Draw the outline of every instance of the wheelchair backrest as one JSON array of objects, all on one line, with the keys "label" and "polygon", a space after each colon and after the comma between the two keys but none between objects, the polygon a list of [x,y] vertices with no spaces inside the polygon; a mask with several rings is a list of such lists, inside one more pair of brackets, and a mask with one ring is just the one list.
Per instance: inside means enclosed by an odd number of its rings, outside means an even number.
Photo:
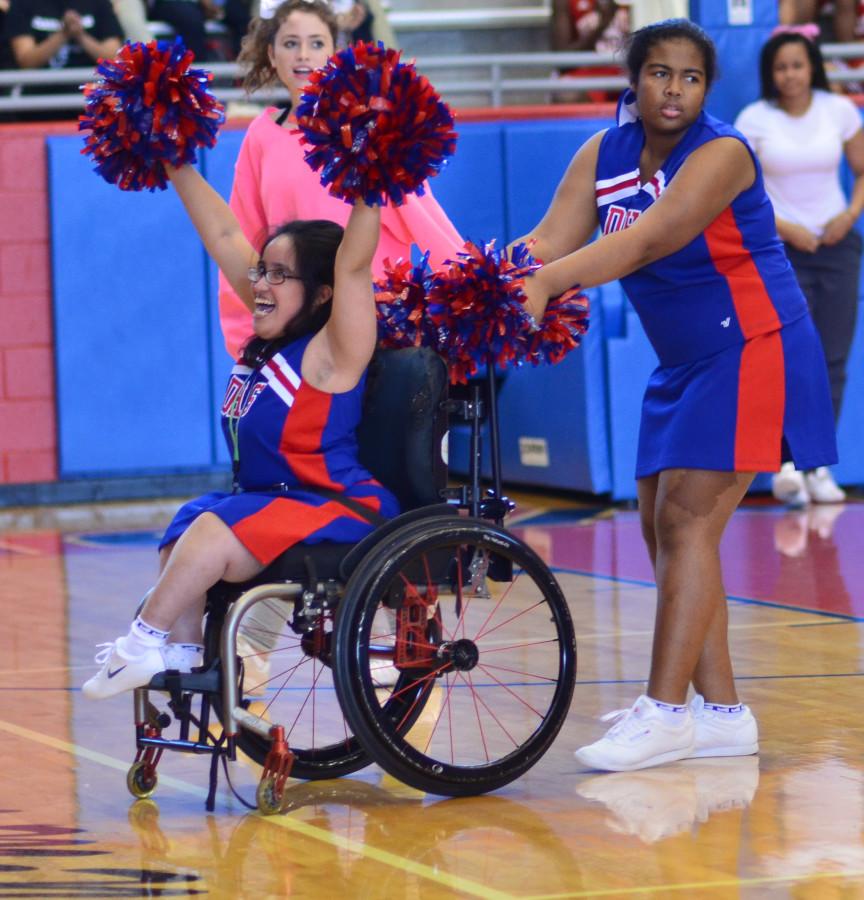
[{"label": "wheelchair backrest", "polygon": [[369,367],[363,412],[358,430],[360,460],[376,478],[397,496],[403,511],[442,501],[440,491],[446,486],[447,472],[443,443],[447,432],[447,413],[448,373],[442,358],[428,347],[377,351]]}]

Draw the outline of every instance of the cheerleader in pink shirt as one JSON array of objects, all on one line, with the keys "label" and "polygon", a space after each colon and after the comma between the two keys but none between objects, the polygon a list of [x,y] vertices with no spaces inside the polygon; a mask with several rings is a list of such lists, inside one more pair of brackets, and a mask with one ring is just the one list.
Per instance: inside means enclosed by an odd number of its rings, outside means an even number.
[{"label": "cheerleader in pink shirt", "polygon": [[[285,0],[267,17],[254,20],[239,59],[249,67],[243,84],[249,92],[278,81],[290,91],[291,104],[287,109],[267,108],[250,124],[237,160],[230,205],[247,239],[256,247],[262,244],[273,224],[300,219],[326,219],[345,225],[350,207],[329,193],[303,159],[304,149],[291,114],[312,71],[324,65],[335,48],[337,22],[329,5],[321,0]],[[430,263],[434,266],[456,255],[464,242],[427,187],[424,196],[410,195],[401,207],[387,206],[382,209],[380,239],[373,263],[373,276],[382,274],[384,261],[410,257],[412,243],[430,252]],[[248,311],[221,274],[219,280],[219,312],[226,348],[234,359],[251,334]]]}]

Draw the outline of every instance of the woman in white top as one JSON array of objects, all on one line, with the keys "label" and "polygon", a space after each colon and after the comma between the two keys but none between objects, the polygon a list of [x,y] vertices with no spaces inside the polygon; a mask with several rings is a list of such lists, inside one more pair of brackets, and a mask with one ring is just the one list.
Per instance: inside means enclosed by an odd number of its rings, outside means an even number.
[{"label": "woman in white top", "polygon": [[[828,364],[835,420],[839,417],[846,376],[846,365],[854,332],[858,302],[862,240],[854,226],[864,207],[864,135],[860,113],[849,98],[830,92],[819,48],[803,29],[778,27],[760,52],[761,99],[743,109],[735,123],[754,149],[763,168],[766,188],[775,210],[777,229],[810,307]],[[797,507],[811,500],[818,502],[842,502],[846,497],[826,467],[802,474],[789,461],[773,479],[775,497]],[[856,179],[848,201],[840,185],[840,168],[844,155]]]}]

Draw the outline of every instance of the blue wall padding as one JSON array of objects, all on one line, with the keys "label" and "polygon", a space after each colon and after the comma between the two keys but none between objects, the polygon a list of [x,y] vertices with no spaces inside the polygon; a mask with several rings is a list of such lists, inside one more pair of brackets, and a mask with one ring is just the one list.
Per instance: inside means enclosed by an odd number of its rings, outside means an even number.
[{"label": "blue wall padding", "polygon": [[612,124],[607,120],[552,120],[510,123],[506,126],[504,148],[506,166],[505,175],[505,191],[509,228],[508,240],[512,240],[526,233],[538,223],[547,210],[556,187],[574,154],[585,141],[599,130]]},{"label": "blue wall padding", "polygon": [[[500,426],[503,478],[507,481],[529,485],[548,486],[593,493],[606,493],[612,488],[607,437],[606,382],[603,319],[595,304],[595,315],[580,347],[555,366],[524,366],[511,372],[500,392]],[[596,300],[596,291],[591,291],[592,303]]]},{"label": "blue wall padding", "polygon": [[433,194],[448,214],[458,231],[464,238],[479,242],[496,239],[498,246],[509,238],[509,229],[505,199],[504,159],[503,148],[505,127],[503,123],[473,123],[461,124],[457,121],[458,140],[456,152],[438,175],[429,181]]},{"label": "blue wall padding", "polygon": [[81,137],[48,137],[48,154],[58,419],[59,471],[62,478],[86,475],[176,471],[211,463],[211,439],[207,323],[207,293],[203,278],[203,251],[174,193],[125,193],[101,180],[81,153]]},{"label": "blue wall padding", "polygon": [[845,484],[864,484],[864,403],[862,399],[864,395],[864,303],[859,303],[856,331],[847,367],[847,383],[838,428],[838,441],[839,463],[835,470],[835,475],[838,482]]},{"label": "blue wall padding", "polygon": [[[230,455],[222,434],[220,423],[220,410],[230,370],[234,362],[226,351],[219,322],[218,309],[218,274],[216,265],[208,257],[206,264],[208,293],[211,299],[208,305],[209,321],[208,325],[211,343],[210,365],[212,370],[211,391],[211,404],[214,435],[213,459],[217,465],[230,465]],[[224,131],[220,136],[216,146],[203,154],[202,171],[208,181],[227,201],[230,197],[234,174],[234,166],[245,131]]]},{"label": "blue wall padding", "polygon": [[730,4],[721,0],[690,0],[690,18],[701,25],[713,39],[717,49],[719,79],[709,95],[707,106],[708,112],[731,123],[743,107],[759,97],[758,61],[762,45],[768,39],[771,30],[777,23],[777,0],[750,0],[753,21],[747,25],[730,23]]},{"label": "blue wall padding", "polygon": [[[224,468],[229,461],[216,416],[230,365],[218,325],[216,274],[174,193],[126,194],[98,179],[81,153],[79,137],[48,138],[49,183],[56,339],[55,343],[61,477],[156,473]],[[620,500],[635,498],[634,470],[642,393],[656,358],[618,283],[592,290],[592,326],[582,346],[556,367],[524,368],[508,374],[499,390],[503,476],[507,482],[601,493]],[[461,124],[457,154],[433,184],[434,192],[460,231],[474,240],[508,241],[528,231],[542,217],[574,152],[608,121],[558,120]],[[840,483],[864,485],[864,403],[864,314],[860,315],[849,366],[849,384],[839,427],[840,463],[836,471]],[[215,148],[203,155],[202,169],[211,184],[227,198],[243,131],[223,131]],[[455,427],[452,445],[455,471],[463,470],[468,432]],[[760,476],[755,486],[763,490],[771,486],[769,476]],[[544,447],[550,464],[540,465]]]}]

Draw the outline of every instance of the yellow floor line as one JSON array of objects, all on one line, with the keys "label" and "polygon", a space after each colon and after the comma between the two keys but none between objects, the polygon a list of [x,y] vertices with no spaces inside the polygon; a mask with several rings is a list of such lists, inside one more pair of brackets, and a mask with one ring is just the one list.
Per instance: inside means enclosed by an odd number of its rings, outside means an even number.
[{"label": "yellow floor line", "polygon": [[611,896],[619,897],[658,894],[664,895],[675,892],[716,889],[717,888],[734,888],[738,889],[773,884],[796,884],[829,879],[864,879],[864,871],[852,871],[850,872],[820,872],[795,875],[754,878],[729,879],[710,881],[637,887],[632,888],[624,887],[544,894],[524,896],[519,900],[571,900],[571,898],[595,898]]},{"label": "yellow floor line", "polygon": [[[514,895],[495,890],[473,881],[444,872],[353,839],[335,834],[285,815],[261,817],[263,821],[344,850],[352,852],[380,863],[420,877],[456,891],[485,900],[514,900]],[[102,753],[30,730],[0,719],[0,730],[17,736],[123,772],[128,770],[131,760],[122,761]],[[159,773],[159,785],[172,787],[182,792],[204,798],[208,795],[205,789]]]}]

